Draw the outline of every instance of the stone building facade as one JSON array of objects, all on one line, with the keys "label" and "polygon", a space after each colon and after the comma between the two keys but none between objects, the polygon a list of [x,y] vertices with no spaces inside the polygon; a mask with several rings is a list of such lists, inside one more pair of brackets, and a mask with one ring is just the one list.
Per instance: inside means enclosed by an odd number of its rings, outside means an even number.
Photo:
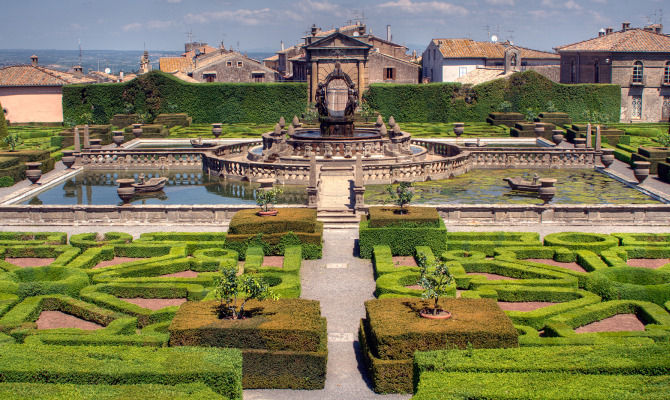
[{"label": "stone building facade", "polygon": [[623,22],[621,31],[614,32],[611,28],[600,32],[598,37],[581,42],[556,48],[561,57],[561,83],[609,83],[621,86],[621,122],[654,122],[670,120],[670,36],[662,35],[662,26],[658,25],[649,26],[642,29],[630,28],[630,24]]}]

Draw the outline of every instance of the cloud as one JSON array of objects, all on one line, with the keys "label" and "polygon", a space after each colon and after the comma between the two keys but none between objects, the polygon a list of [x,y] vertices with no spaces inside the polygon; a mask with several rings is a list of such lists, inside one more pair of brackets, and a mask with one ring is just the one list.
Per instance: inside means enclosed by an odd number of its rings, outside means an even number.
[{"label": "cloud", "polygon": [[221,21],[219,20],[235,21],[245,25],[253,26],[261,24],[267,20],[272,19],[276,19],[278,13],[272,12],[270,8],[254,9],[241,9],[230,11],[223,11],[207,12],[196,14],[190,13],[185,16],[186,22],[193,23],[206,23],[212,21]]},{"label": "cloud", "polygon": [[513,6],[515,5],[515,0],[486,0],[486,3],[493,5],[502,6],[504,5]]},{"label": "cloud", "polygon": [[397,0],[379,4],[379,8],[390,8],[397,9],[401,11],[413,14],[425,13],[429,13],[433,12],[450,15],[466,15],[470,12],[464,7],[441,1],[427,1],[423,2],[408,0]]},{"label": "cloud", "polygon": [[138,31],[144,28],[150,30],[158,30],[167,29],[175,24],[171,21],[151,20],[144,23],[135,22],[127,24],[122,26],[122,30],[126,32],[134,31]]},{"label": "cloud", "polygon": [[181,3],[182,0],[165,0],[169,3],[174,4]]},{"label": "cloud", "polygon": [[553,8],[559,8],[578,11],[584,8],[574,0],[568,0],[564,2],[558,2],[554,0],[542,0],[542,6]]}]

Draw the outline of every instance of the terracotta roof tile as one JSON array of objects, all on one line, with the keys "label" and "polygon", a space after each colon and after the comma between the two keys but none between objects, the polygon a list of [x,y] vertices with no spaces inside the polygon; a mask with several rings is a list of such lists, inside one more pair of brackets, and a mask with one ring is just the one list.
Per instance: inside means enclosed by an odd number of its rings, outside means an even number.
[{"label": "terracotta roof tile", "polygon": [[641,29],[635,28],[624,31],[620,31],[572,44],[557,47],[556,50],[560,52],[569,51],[597,51],[620,52],[670,52],[670,36],[659,34]]},{"label": "terracotta roof tile", "polygon": [[78,76],[69,73],[40,66],[28,65],[16,65],[5,67],[0,69],[0,86],[61,86],[69,84],[84,83],[94,83],[95,80],[82,76]]},{"label": "terracotta roof tile", "polygon": [[179,71],[183,72],[192,69],[193,65],[191,59],[186,57],[161,57],[159,60],[159,70],[170,73],[172,72]]},{"label": "terracotta roof tile", "polygon": [[[438,47],[444,58],[476,58],[499,59],[503,59],[505,46],[503,43],[481,42],[468,39],[433,39],[433,43]],[[522,59],[560,59],[558,54],[529,49],[517,46],[516,47],[520,50]]]}]

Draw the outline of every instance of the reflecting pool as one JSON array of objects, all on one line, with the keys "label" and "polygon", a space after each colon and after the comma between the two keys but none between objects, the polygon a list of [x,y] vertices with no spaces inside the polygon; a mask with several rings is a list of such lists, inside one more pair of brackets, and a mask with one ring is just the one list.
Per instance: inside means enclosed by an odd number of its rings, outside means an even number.
[{"label": "reflecting pool", "polygon": [[[494,204],[498,203],[515,204],[543,204],[534,194],[512,190],[502,178],[523,176],[526,180],[531,180],[536,172],[541,178],[557,178],[557,192],[550,204],[653,204],[658,202],[639,191],[594,170],[588,169],[569,170],[547,169],[513,169],[485,170],[473,170],[466,174],[447,180],[414,183],[415,193],[412,203],[419,204]],[[366,185],[365,202],[370,205],[381,204],[388,196],[385,190],[386,185]]]},{"label": "reflecting pool", "polygon": [[[160,204],[164,205],[183,204],[189,205],[198,204],[256,204],[255,199],[256,191],[260,188],[260,184],[220,179],[220,177],[212,177],[199,171],[173,171],[155,172],[145,173],[146,179],[159,176],[168,177],[168,182],[162,191],[151,193],[143,193],[134,197],[131,204]],[[134,171],[85,171],[51,188],[39,193],[21,204],[40,205],[74,205],[78,204],[89,205],[99,205],[122,204],[116,192],[117,187],[116,179],[125,178],[138,178],[140,172]],[[284,193],[278,199],[278,204],[306,204],[305,186],[291,185],[282,185]]]}]

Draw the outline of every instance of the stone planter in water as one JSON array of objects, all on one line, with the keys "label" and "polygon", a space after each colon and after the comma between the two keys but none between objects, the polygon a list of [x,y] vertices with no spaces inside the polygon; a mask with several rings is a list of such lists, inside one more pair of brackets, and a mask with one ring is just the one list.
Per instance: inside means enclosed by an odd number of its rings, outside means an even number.
[{"label": "stone planter in water", "polygon": [[558,146],[564,139],[563,131],[561,130],[553,130],[552,133],[552,141]]},{"label": "stone planter in water", "polygon": [[456,136],[459,137],[464,133],[464,123],[454,123],[453,125],[453,129]]},{"label": "stone planter in water", "polygon": [[125,204],[129,204],[135,193],[135,189],[132,185],[136,181],[133,179],[117,179],[117,183],[119,186],[117,189],[117,193],[119,197],[123,202]]},{"label": "stone planter in water", "polygon": [[539,189],[539,198],[544,201],[545,206],[550,200],[552,200],[556,193],[556,187],[554,186],[557,180],[553,178],[543,178],[538,180],[541,185]]},{"label": "stone planter in water", "polygon": [[139,138],[142,134],[143,130],[142,129],[142,124],[141,124],[137,123],[139,124],[133,124],[133,127],[132,132],[135,137],[135,138]]},{"label": "stone planter in water", "polygon": [[650,172],[650,167],[651,163],[646,161],[634,161],[634,175],[640,185],[649,176]]},{"label": "stone planter in water", "polygon": [[218,138],[222,133],[222,123],[213,123],[212,126],[212,133],[215,138]]},{"label": "stone planter in water", "polygon": [[26,178],[31,181],[32,184],[36,184],[41,177],[42,171],[40,170],[41,162],[27,162],[23,164],[27,167],[25,172]]},{"label": "stone planter in water", "polygon": [[113,135],[112,137],[113,143],[115,143],[117,147],[121,147],[121,146],[124,141],[125,140],[123,131],[113,131]]},{"label": "stone planter in water", "polygon": [[614,149],[613,149],[606,148],[602,149],[601,162],[605,167],[605,168],[609,168],[609,166],[613,163],[615,158],[614,155]]},{"label": "stone planter in water", "polygon": [[65,150],[61,152],[63,153],[63,155],[61,159],[61,161],[69,170],[73,166],[76,160],[73,150]]}]

